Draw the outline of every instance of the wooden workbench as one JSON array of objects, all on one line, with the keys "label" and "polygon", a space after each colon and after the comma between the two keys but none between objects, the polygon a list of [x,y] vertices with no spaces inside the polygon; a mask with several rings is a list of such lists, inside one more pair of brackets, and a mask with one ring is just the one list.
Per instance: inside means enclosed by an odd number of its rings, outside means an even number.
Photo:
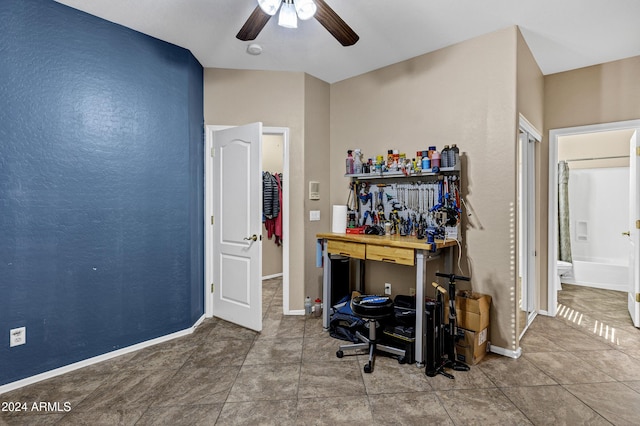
[{"label": "wooden workbench", "polygon": [[424,365],[423,337],[426,281],[426,268],[427,262],[437,257],[444,248],[445,260],[445,269],[452,270],[453,263],[452,248],[458,245],[456,240],[435,240],[435,247],[424,239],[418,239],[414,237],[404,237],[395,235],[383,236],[359,234],[320,233],[316,237],[322,244],[323,266],[323,299],[326,305],[323,311],[323,327],[328,330],[330,317],[331,289],[331,267],[330,254],[340,255],[356,259],[378,261],[416,267],[416,290],[415,359],[419,366]]}]

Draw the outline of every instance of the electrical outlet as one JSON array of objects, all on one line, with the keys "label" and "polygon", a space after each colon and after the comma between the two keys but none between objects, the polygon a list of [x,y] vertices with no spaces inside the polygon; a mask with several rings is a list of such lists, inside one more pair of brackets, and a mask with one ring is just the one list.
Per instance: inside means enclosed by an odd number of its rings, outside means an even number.
[{"label": "electrical outlet", "polygon": [[412,287],[410,288],[409,289],[409,295],[411,296],[415,296],[416,294],[416,289]]},{"label": "electrical outlet", "polygon": [[385,295],[391,295],[391,283],[385,283],[384,289]]},{"label": "electrical outlet", "polygon": [[25,344],[26,342],[26,327],[22,327],[18,328],[12,329],[10,331],[10,347],[12,347]]}]

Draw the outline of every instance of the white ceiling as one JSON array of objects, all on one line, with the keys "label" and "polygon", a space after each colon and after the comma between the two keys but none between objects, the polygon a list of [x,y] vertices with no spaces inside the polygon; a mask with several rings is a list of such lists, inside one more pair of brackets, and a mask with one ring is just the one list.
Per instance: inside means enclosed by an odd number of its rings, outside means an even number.
[{"label": "white ceiling", "polygon": [[640,0],[401,0],[325,0],[361,38],[353,47],[343,47],[314,19],[298,22],[298,29],[285,29],[277,25],[277,15],[270,20],[255,41],[264,48],[261,56],[251,56],[246,53],[247,42],[237,40],[235,36],[257,4],[256,0],[55,0],[61,3],[180,46],[190,50],[204,67],[305,72],[330,83],[335,82],[472,38],[514,25],[519,26],[538,64],[545,75],[624,58],[640,55]]}]

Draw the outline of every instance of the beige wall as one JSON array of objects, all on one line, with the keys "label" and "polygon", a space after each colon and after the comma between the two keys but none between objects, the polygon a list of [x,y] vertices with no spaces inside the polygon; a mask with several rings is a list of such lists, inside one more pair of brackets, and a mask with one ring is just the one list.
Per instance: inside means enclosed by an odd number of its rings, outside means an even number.
[{"label": "beige wall", "polygon": [[[283,173],[283,145],[284,143],[282,135],[268,135],[263,135],[262,142],[262,170],[272,173]],[[263,225],[262,230],[263,243],[262,244],[262,277],[283,273],[283,245],[275,245],[275,238],[268,239],[268,232]]]},{"label": "beige wall", "polygon": [[[456,143],[463,154],[463,194],[473,211],[472,216],[463,220],[463,250],[462,273],[472,277],[471,287],[478,292],[491,294],[493,298],[491,334],[492,344],[509,349],[515,349],[515,329],[512,321],[515,314],[515,282],[511,266],[515,225],[513,221],[515,204],[516,68],[517,28],[512,27],[349,79],[331,85],[331,170],[331,204],[345,204],[349,182],[344,176],[344,161],[347,149],[361,148],[367,158],[394,148],[410,153],[434,144],[440,149],[446,144]],[[369,262],[366,270],[372,292],[382,288],[386,280],[401,289],[410,287],[416,278],[414,268],[392,267]],[[437,262],[428,266],[427,279],[432,279],[437,269],[445,273]]]},{"label": "beige wall", "polygon": [[[310,296],[314,301],[316,297],[322,297],[322,269],[315,267],[316,257],[316,233],[330,231],[330,209],[329,184],[330,180],[329,161],[329,100],[329,84],[309,75],[305,75],[304,84],[305,93],[304,128],[305,147],[304,154],[304,218],[305,222],[304,237],[305,256],[304,260],[305,268],[305,296]],[[318,181],[320,185],[320,200],[309,200],[308,181]],[[321,220],[310,222],[309,217],[310,210],[319,210]]]},{"label": "beige wall", "polygon": [[558,138],[558,161],[562,160],[567,161],[570,169],[600,168],[619,167],[629,167],[629,142],[634,132],[631,128],[626,130],[609,131],[587,134],[569,135]]},{"label": "beige wall", "polygon": [[523,115],[541,134],[543,130],[544,106],[544,77],[519,29],[517,31],[517,107],[518,113]]},{"label": "beige wall", "polygon": [[[289,155],[290,159],[290,242],[290,267],[289,271],[290,285],[290,310],[303,310],[304,296],[305,268],[315,266],[305,264],[305,207],[304,203],[306,192],[304,180],[305,108],[305,74],[294,72],[257,71],[206,68],[204,72],[204,116],[206,124],[237,125],[260,121],[266,126],[281,127],[288,127],[290,131]],[[315,246],[307,249],[313,250]]]},{"label": "beige wall", "polygon": [[[544,113],[544,134],[546,138],[551,130],[579,126],[640,119],[640,60],[640,56],[570,71],[545,76]],[[539,201],[541,209],[544,213],[541,224],[541,261],[545,266],[547,261],[548,227],[548,197],[544,191]],[[541,148],[540,186],[544,189],[548,188],[549,161],[548,163],[549,143],[545,140]],[[542,309],[548,308],[546,286],[542,282],[541,305]]]}]

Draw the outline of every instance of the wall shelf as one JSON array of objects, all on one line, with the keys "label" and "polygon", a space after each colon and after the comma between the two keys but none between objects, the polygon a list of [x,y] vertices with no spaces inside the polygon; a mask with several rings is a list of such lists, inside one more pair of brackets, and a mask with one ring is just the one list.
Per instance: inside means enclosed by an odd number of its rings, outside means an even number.
[{"label": "wall shelf", "polygon": [[362,180],[388,178],[416,178],[430,176],[436,176],[443,174],[457,172],[461,172],[460,163],[458,163],[453,167],[448,167],[440,168],[439,172],[435,173],[430,171],[428,172],[420,171],[422,172],[412,172],[411,174],[407,175],[400,171],[392,171],[377,173],[346,174],[343,176],[350,178]]}]

